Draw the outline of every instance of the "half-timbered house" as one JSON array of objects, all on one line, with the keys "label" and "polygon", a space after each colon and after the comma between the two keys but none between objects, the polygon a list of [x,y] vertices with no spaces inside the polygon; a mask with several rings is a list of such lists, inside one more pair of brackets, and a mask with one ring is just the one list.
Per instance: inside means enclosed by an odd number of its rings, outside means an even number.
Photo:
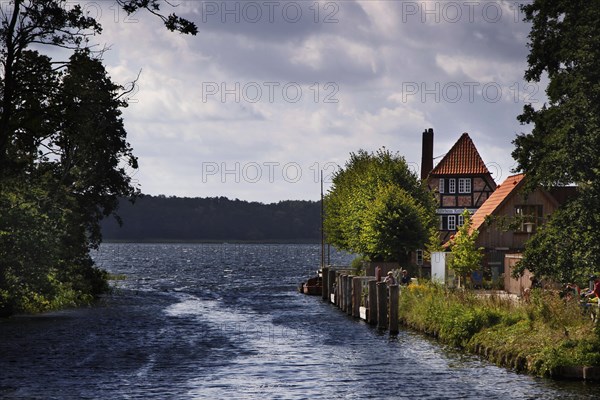
[{"label": "half-timbered house", "polygon": [[428,186],[435,194],[437,202],[437,208],[436,212],[439,222],[440,240],[445,243],[452,236],[463,223],[462,213],[466,208],[472,215],[489,198],[496,188],[496,184],[493,179],[491,174],[482,159],[468,133],[463,133],[460,138],[436,166],[431,168],[427,174],[428,165],[433,166],[433,161],[429,162],[429,155],[433,153],[433,132],[431,129],[423,133],[423,142],[422,179],[427,179]]}]

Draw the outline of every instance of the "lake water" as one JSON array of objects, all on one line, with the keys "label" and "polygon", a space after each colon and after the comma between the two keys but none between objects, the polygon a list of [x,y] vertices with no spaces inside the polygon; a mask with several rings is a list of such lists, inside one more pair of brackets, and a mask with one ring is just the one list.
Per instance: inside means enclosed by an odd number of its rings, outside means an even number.
[{"label": "lake water", "polygon": [[[123,274],[125,279],[114,282],[114,291],[93,307],[31,316],[20,316],[0,321],[0,399],[397,399],[598,399],[600,385],[577,382],[558,382],[521,375],[493,365],[474,356],[462,354],[417,333],[405,331],[391,337],[347,316],[319,298],[297,294],[297,284],[313,273],[320,259],[318,245],[157,244],[104,244],[95,256],[98,264],[114,274]],[[332,254],[332,264],[347,264],[351,260],[347,254]]]}]

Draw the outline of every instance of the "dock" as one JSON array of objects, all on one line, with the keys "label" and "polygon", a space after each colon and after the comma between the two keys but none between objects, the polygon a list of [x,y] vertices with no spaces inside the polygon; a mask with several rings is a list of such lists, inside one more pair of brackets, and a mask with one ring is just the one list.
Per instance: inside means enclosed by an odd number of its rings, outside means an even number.
[{"label": "dock", "polygon": [[369,324],[375,326],[380,330],[387,330],[391,334],[397,334],[399,330],[399,318],[398,313],[400,286],[396,284],[388,285],[382,281],[378,282],[374,276],[355,276],[352,269],[341,267],[328,266],[322,268],[322,299],[336,306],[343,312],[355,318],[364,320]]}]

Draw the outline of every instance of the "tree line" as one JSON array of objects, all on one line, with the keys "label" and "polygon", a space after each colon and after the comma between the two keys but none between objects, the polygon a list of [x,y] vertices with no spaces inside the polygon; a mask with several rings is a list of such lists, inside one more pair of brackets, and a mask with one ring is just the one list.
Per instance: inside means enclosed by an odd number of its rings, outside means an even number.
[{"label": "tree line", "polygon": [[231,200],[225,197],[199,198],[189,198],[143,195],[132,204],[124,199],[120,202],[119,213],[122,220],[122,226],[114,219],[107,219],[102,222],[102,233],[105,240],[120,241],[253,241],[276,242],[320,242],[321,208],[319,201],[281,201],[277,203],[267,204],[237,200]]}]

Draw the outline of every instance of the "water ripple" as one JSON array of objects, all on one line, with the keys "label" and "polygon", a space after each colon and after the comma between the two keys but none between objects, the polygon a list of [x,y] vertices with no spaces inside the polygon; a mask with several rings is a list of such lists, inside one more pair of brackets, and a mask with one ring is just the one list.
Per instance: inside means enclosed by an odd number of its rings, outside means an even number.
[{"label": "water ripple", "polygon": [[[115,282],[115,291],[93,307],[34,316],[21,316],[0,322],[0,398],[13,399],[365,399],[588,399],[597,398],[598,386],[576,382],[556,382],[520,375],[441,345],[421,335],[406,330],[391,338],[347,316],[316,298],[298,295],[296,285],[310,274],[319,258],[319,246],[309,245],[162,244],[105,244],[95,256],[98,263],[113,273],[126,275],[127,279]],[[349,261],[349,256],[335,253],[333,263],[341,264]]]}]

